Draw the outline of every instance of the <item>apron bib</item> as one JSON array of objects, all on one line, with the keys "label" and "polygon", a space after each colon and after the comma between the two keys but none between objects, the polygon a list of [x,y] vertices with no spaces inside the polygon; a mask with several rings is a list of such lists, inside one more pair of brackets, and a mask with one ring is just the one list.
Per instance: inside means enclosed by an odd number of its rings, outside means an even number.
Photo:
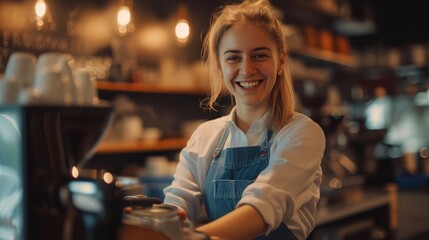
[{"label": "apron bib", "polygon": [[[273,132],[269,130],[262,146],[239,147],[223,149],[224,145],[229,134],[229,129],[226,128],[216,149],[206,176],[204,196],[207,214],[211,221],[215,220],[234,210],[238,202],[241,198],[243,192],[246,187],[255,181],[260,172],[268,166],[269,160],[269,141]],[[297,239],[283,222],[278,228],[270,233],[267,237],[261,236],[256,239],[260,240],[264,239],[271,240],[293,240]]]}]

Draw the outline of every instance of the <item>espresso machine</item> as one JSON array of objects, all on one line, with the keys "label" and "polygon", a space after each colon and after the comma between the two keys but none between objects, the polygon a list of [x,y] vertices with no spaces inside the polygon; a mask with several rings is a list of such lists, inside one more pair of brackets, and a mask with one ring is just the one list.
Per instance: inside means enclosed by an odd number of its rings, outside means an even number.
[{"label": "espresso machine", "polygon": [[101,177],[91,177],[79,175],[79,170],[91,156],[94,152],[94,148],[103,136],[110,122],[113,112],[112,106],[101,105],[95,106],[38,106],[4,105],[0,107],[0,239],[17,239],[21,240],[42,239],[52,240],[65,239],[99,239],[112,240],[117,239],[117,230],[121,220],[123,206],[121,202],[122,196],[118,196],[119,192],[114,181],[105,180]]}]

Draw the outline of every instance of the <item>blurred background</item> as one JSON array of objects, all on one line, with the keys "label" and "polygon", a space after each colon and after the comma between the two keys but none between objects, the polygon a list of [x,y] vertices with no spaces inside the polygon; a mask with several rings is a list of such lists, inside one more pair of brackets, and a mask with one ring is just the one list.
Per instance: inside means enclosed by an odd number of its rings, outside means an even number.
[{"label": "blurred background", "polygon": [[[289,50],[289,66],[297,93],[298,111],[310,116],[322,126],[328,141],[323,163],[324,177],[322,188],[321,213],[318,227],[311,237],[317,239],[429,239],[429,190],[428,186],[429,164],[429,33],[426,29],[429,17],[422,1],[412,0],[272,0],[284,28]],[[162,197],[162,188],[170,182],[180,152],[193,130],[202,122],[229,113],[229,96],[223,96],[220,102],[224,107],[218,112],[204,111],[199,105],[208,93],[208,77],[201,64],[201,42],[208,28],[212,11],[223,4],[237,1],[156,0],[0,0],[0,77],[4,71],[10,55],[15,52],[30,52],[37,55],[47,52],[63,52],[73,54],[75,67],[88,70],[96,81],[100,99],[111,102],[115,110],[114,118],[106,136],[86,165],[87,169],[99,169],[146,184],[152,195]],[[366,190],[391,194],[386,206],[364,195]],[[337,206],[364,203],[349,215]],[[339,214],[331,219],[325,216]]]}]

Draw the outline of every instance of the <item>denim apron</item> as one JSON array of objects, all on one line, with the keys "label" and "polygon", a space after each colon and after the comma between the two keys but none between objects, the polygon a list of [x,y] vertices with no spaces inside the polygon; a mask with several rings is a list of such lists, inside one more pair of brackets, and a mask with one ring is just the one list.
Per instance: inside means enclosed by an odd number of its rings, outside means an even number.
[{"label": "denim apron", "polygon": [[[269,143],[273,131],[269,130],[262,146],[239,147],[223,149],[226,140],[229,134],[228,126],[223,133],[220,141],[213,155],[213,158],[206,176],[204,196],[206,209],[209,218],[213,221],[234,210],[238,202],[241,198],[243,190],[256,179],[260,172],[268,166],[270,154]],[[277,229],[273,231],[266,237],[262,235],[256,239],[260,240],[264,239],[271,240],[295,240],[296,238],[283,222]]]}]

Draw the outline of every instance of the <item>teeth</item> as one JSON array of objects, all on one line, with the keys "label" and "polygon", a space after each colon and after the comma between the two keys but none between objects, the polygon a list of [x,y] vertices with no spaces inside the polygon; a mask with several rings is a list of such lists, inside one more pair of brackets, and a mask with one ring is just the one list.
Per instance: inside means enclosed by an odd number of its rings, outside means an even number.
[{"label": "teeth", "polygon": [[239,82],[239,85],[244,88],[251,88],[256,86],[260,84],[260,81],[254,81],[250,82]]}]

